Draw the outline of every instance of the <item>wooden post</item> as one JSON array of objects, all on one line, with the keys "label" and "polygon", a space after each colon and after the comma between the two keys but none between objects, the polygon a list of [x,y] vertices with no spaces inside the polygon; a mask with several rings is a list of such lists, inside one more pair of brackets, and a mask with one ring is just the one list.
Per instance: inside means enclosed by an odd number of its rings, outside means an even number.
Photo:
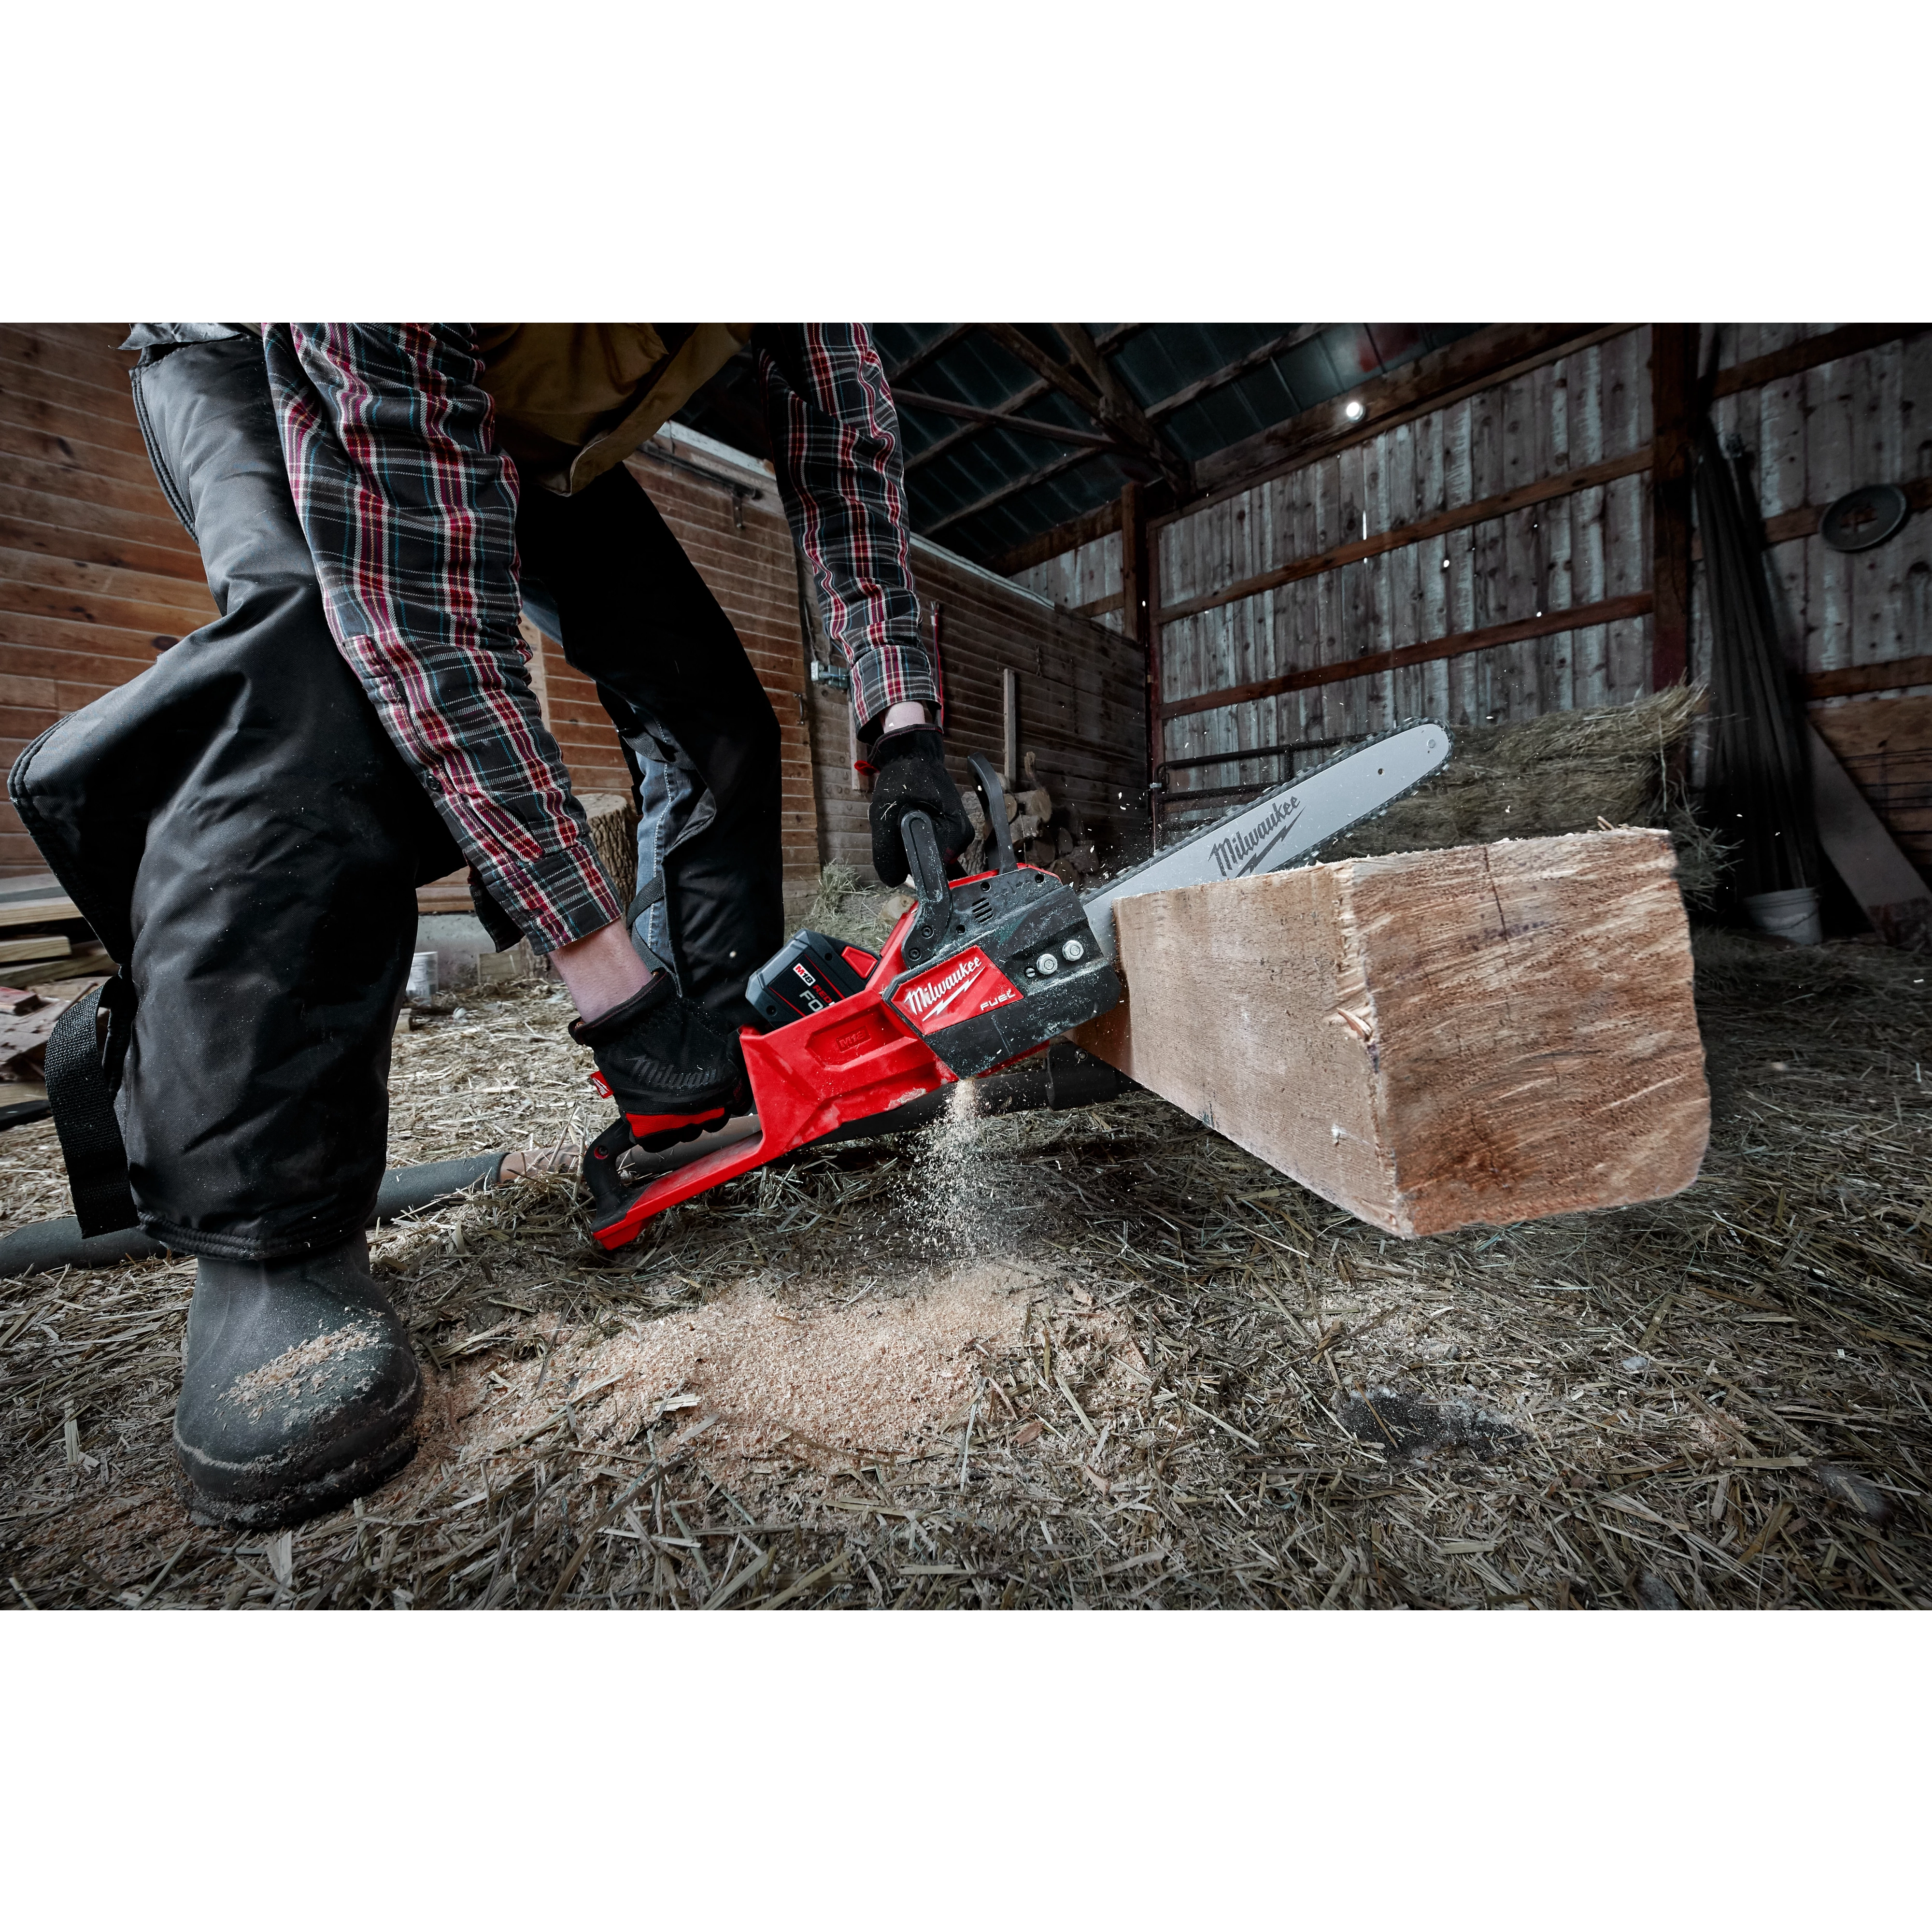
[{"label": "wooden post", "polygon": [[1658,691],[1684,680],[1688,670],[1690,621],[1692,462],[1699,328],[1696,324],[1652,324],[1653,565],[1654,592],[1652,688]]},{"label": "wooden post", "polygon": [[[1142,486],[1130,482],[1124,488],[1121,497],[1122,615],[1124,633],[1142,646],[1145,665],[1149,782],[1151,788],[1165,756],[1159,632],[1153,619],[1160,602],[1156,579],[1155,552],[1149,541]],[[1150,790],[1150,812],[1154,845],[1160,845],[1161,794]]]},{"label": "wooden post", "polygon": [[1019,700],[1017,670],[1010,666],[1002,669],[1003,740],[1003,780],[1010,791],[1017,786],[1021,770]]}]

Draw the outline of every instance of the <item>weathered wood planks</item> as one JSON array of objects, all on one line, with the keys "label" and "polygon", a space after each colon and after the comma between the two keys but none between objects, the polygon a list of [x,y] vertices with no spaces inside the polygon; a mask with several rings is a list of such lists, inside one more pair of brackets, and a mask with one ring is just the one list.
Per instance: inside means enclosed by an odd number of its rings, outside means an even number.
[{"label": "weathered wood planks", "polygon": [[1649,690],[1652,674],[1648,468],[1653,446],[1650,328],[1610,332],[1262,482],[1157,524],[1164,757],[1181,760],[1225,751],[1226,764],[1196,766],[1162,806],[1185,811],[1185,792],[1273,779],[1283,768],[1240,754],[1272,745],[1318,748],[1424,717],[1474,724],[1630,700]]},{"label": "weathered wood planks", "polygon": [[[1720,435],[1738,440],[1764,522],[1774,608],[1790,656],[1821,695],[1911,685],[1910,675],[1886,679],[1884,665],[1932,656],[1932,515],[1929,515],[1924,423],[1932,413],[1932,331],[1767,324],[1724,326],[1718,341],[1719,398],[1711,413]],[[1906,491],[1916,512],[1892,540],[1851,555],[1833,550],[1817,532],[1823,509],[1846,490],[1871,483],[1893,483]],[[1699,675],[1709,663],[1709,622],[1700,562],[1694,602],[1693,673]],[[1724,393],[1732,371],[1738,380],[1733,392]]]},{"label": "weathered wood planks", "polygon": [[1695,1180],[1708,1138],[1710,1106],[1694,1011],[1688,933],[1666,833],[1628,830],[1352,860],[1123,900],[1117,905],[1119,958],[1128,992],[1116,1012],[1080,1032],[1081,1044],[1324,1197],[1390,1234],[1408,1236],[1663,1198]]}]

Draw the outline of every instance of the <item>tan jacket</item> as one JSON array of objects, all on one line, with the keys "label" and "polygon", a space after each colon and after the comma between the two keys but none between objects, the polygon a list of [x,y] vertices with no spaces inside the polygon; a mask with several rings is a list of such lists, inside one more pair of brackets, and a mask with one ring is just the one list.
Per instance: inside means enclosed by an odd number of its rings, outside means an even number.
[{"label": "tan jacket", "polygon": [[484,362],[483,386],[495,402],[498,444],[516,459],[523,476],[562,496],[574,494],[630,455],[662,427],[750,338],[752,324],[476,324],[477,346]]}]

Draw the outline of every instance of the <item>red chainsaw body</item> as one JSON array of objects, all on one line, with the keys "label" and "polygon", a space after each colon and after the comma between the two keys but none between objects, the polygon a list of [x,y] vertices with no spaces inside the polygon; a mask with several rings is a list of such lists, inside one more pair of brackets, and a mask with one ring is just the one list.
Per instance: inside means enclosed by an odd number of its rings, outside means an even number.
[{"label": "red chainsaw body", "polygon": [[821,933],[801,931],[748,980],[746,998],[768,1025],[740,1032],[758,1131],[624,1192],[623,1152],[614,1140],[639,1131],[638,1122],[617,1123],[586,1151],[585,1177],[599,1214],[591,1232],[606,1250],[625,1246],[655,1215],[856,1123],[878,1120],[948,1085],[1016,1064],[1072,1028],[1110,1010],[1120,995],[1117,973],[1099,945],[1077,892],[1051,872],[1015,860],[998,778],[976,753],[970,758],[999,864],[992,870],[949,882],[928,814],[912,812],[901,822],[919,898],[900,917],[878,958]]},{"label": "red chainsaw body", "polygon": [[[903,939],[915,916],[910,909],[902,916],[860,992],[765,1035],[747,1028],[740,1035],[760,1129],[758,1135],[708,1154],[644,1185],[626,1204],[620,1219],[593,1231],[602,1247],[612,1251],[634,1240],[645,1222],[668,1209],[853,1122],[886,1112],[956,1081],[912,1021],[884,994],[902,974]],[[957,988],[940,988],[934,1006],[944,1006],[958,998]]]}]

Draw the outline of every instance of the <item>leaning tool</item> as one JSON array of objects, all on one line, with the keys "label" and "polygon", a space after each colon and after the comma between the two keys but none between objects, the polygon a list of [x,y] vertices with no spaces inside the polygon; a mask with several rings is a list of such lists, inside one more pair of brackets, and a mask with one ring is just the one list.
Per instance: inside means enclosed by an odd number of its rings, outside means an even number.
[{"label": "leaning tool", "polygon": [[901,824],[917,896],[876,956],[821,934],[801,931],[750,979],[747,994],[764,1026],[740,1033],[758,1130],[666,1173],[644,1172],[628,1122],[621,1118],[586,1149],[583,1172],[592,1198],[592,1234],[607,1250],[622,1247],[664,1210],[856,1122],[884,1116],[950,1084],[1005,1067],[1115,1006],[1121,990],[1114,964],[1114,903],[1122,896],[1281,869],[1412,788],[1448,758],[1448,733],[1431,724],[1390,734],[1264,795],[1173,844],[1083,897],[1052,873],[1016,860],[999,776],[979,753],[968,759],[987,824],[994,868],[950,883],[929,817],[915,811]]}]

